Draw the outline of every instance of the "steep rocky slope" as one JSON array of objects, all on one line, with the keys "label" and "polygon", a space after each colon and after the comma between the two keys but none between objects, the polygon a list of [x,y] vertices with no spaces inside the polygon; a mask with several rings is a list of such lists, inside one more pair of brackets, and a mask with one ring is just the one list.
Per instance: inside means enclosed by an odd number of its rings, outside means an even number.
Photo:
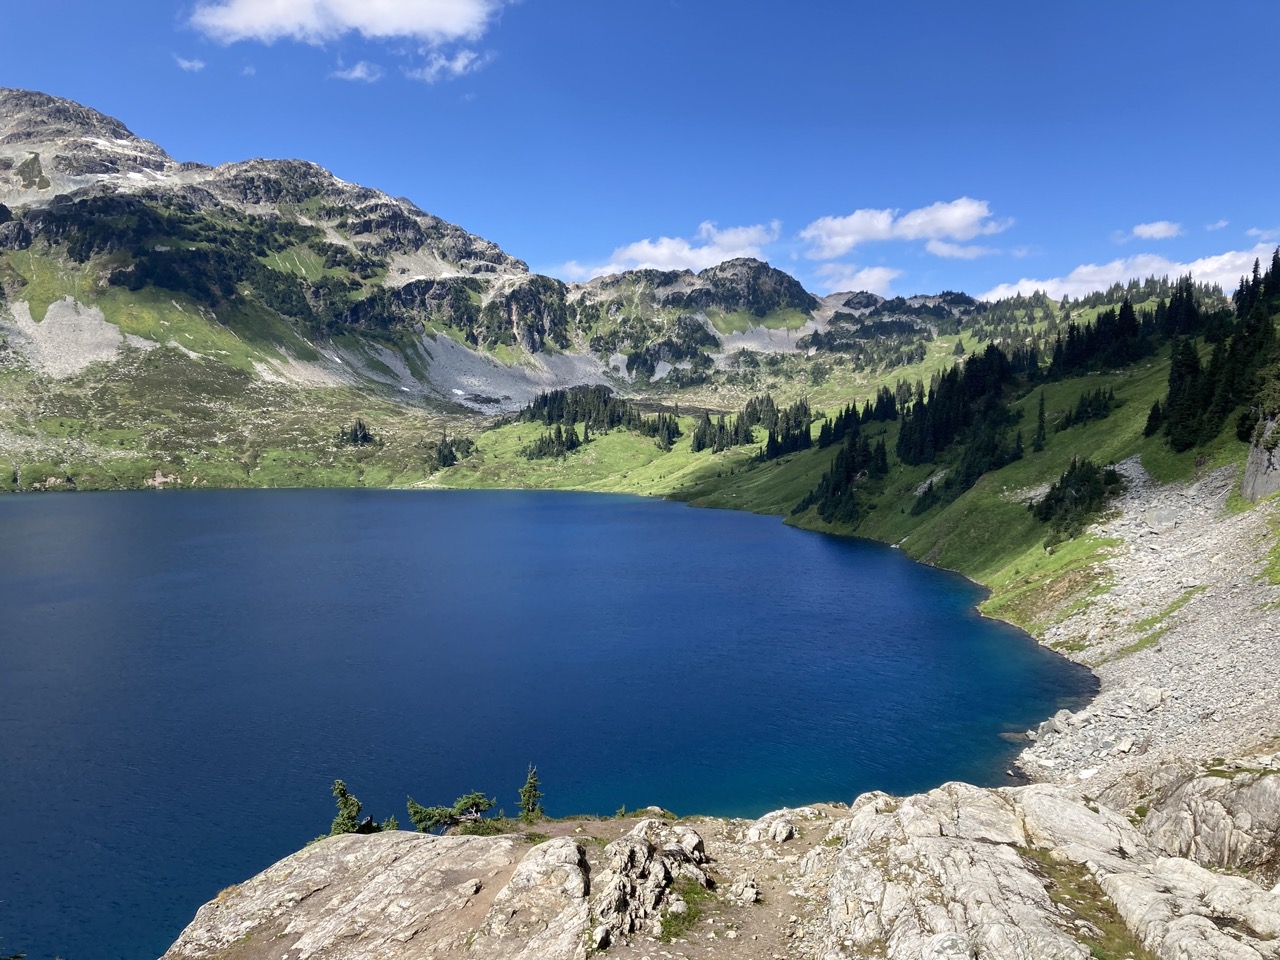
[{"label": "steep rocky slope", "polygon": [[[309,847],[204,906],[164,960],[213,957],[578,958],[599,951],[620,958],[892,958],[899,960],[1022,960],[1152,957],[1162,960],[1261,960],[1280,957],[1280,693],[1270,680],[1275,659],[1274,613],[1280,590],[1259,578],[1272,508],[1233,512],[1224,508],[1232,477],[1222,471],[1187,486],[1157,487],[1130,462],[1131,486],[1116,515],[1100,529],[1118,540],[1104,570],[1106,588],[1077,612],[1066,606],[1042,639],[1053,644],[1084,631],[1087,642],[1067,644],[1069,654],[1093,665],[1104,683],[1096,701],[1075,715],[1063,713],[1041,726],[1021,765],[1042,783],[995,790],[954,783],[910,798],[871,793],[842,804],[777,811],[753,823],[705,817],[553,823],[536,827],[554,836],[436,837],[402,834],[332,838]],[[1190,589],[1195,598],[1169,610]],[[1158,628],[1158,639],[1132,648]]]}]

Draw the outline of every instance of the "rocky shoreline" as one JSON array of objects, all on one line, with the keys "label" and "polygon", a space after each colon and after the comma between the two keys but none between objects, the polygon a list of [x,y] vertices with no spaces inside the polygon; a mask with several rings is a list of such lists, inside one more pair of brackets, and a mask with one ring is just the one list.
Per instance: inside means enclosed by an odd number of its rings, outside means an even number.
[{"label": "rocky shoreline", "polygon": [[1154,486],[1135,459],[1119,465],[1129,484],[1116,516],[1093,528],[1097,535],[1116,542],[1099,573],[1100,586],[1085,605],[1059,619],[1040,639],[1064,655],[1091,668],[1101,681],[1100,692],[1086,708],[1074,714],[1063,712],[1041,725],[1019,763],[1032,779],[1066,785],[1077,795],[1104,800],[1119,809],[1132,808],[1158,771],[1177,766],[1188,774],[1218,759],[1225,761],[1250,752],[1249,766],[1280,770],[1280,712],[1274,665],[1280,662],[1280,589],[1266,581],[1261,570],[1271,532],[1272,511],[1265,506],[1233,513],[1227,502],[1236,484],[1234,467],[1218,470],[1190,485]]},{"label": "rocky shoreline", "polygon": [[1261,575],[1275,508],[1230,509],[1234,470],[1217,471],[1190,485],[1158,487],[1131,460],[1120,466],[1130,484],[1114,515],[1093,531],[1114,543],[1080,595],[1064,598],[1040,641],[1092,668],[1102,682],[1098,697],[1078,713],[1063,712],[1033,730],[1018,763],[1036,783],[993,790],[955,783],[908,798],[869,793],[852,802],[778,811],[753,822],[699,816],[678,821],[654,809],[632,818],[539,823],[541,833],[500,837],[433,837],[403,833],[332,838],[305,849],[204,906],[163,960],[385,957],[576,960],[599,952],[626,960],[894,958],[898,960],[1110,960],[1278,960],[1280,949],[1280,687],[1273,679],[1280,652],[1280,591]]}]

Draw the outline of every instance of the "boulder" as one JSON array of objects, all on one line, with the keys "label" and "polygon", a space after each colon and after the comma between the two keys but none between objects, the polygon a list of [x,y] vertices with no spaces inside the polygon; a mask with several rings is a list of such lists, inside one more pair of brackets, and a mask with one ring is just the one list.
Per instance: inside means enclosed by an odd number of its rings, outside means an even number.
[{"label": "boulder", "polygon": [[678,912],[682,902],[671,888],[680,877],[709,889],[715,885],[702,866],[709,862],[701,837],[688,826],[671,824],[664,820],[650,818],[640,821],[627,835],[605,846],[606,864],[595,880],[590,909],[595,931],[607,930],[607,940],[614,942],[640,932],[656,935],[661,934],[661,918],[665,907]]},{"label": "boulder", "polygon": [[499,891],[472,946],[478,955],[505,960],[578,960],[587,954],[583,935],[588,919],[589,870],[582,847],[571,838],[556,838],[532,848],[519,864],[508,883]]}]

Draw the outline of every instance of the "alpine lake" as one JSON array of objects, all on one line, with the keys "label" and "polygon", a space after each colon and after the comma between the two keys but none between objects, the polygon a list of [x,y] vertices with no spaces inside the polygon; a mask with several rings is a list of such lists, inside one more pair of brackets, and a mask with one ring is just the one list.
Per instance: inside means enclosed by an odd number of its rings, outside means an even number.
[{"label": "alpine lake", "polygon": [[202,903],[328,831],[335,809],[329,786],[341,777],[375,820],[394,815],[406,826],[405,796],[431,806],[480,789],[513,816],[528,764],[537,764],[548,815],[606,814],[653,804],[678,812],[753,817],[782,806],[851,799],[870,788],[905,794],[957,779],[984,785],[1006,784],[1019,733],[1065,706],[1077,707],[1096,691],[1092,675],[975,610],[981,588],[876,543],[800,532],[772,518],[633,497],[537,492],[290,490],[50,495],[0,498],[0,794],[8,821],[0,836],[0,954],[25,951],[31,960],[144,960],[161,954]]}]

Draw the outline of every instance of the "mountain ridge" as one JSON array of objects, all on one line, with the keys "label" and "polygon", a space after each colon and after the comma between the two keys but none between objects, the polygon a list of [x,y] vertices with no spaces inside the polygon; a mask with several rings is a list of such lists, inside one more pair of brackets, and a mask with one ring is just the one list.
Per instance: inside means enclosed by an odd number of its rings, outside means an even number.
[{"label": "mountain ridge", "polygon": [[[65,267],[67,246],[80,233],[108,233],[115,245],[108,249],[77,247],[70,259],[79,263],[102,253],[133,261],[111,265],[119,276],[142,266],[145,285],[183,292],[180,274],[207,269],[180,261],[203,257],[207,247],[243,248],[245,236],[220,229],[225,219],[253,220],[261,267],[283,276],[270,276],[251,263],[235,265],[241,275],[248,267],[283,297],[253,295],[308,344],[306,354],[338,332],[392,334],[376,347],[401,352],[415,377],[388,383],[345,356],[346,371],[327,363],[326,375],[342,379],[354,369],[369,387],[389,386],[419,396],[453,400],[460,384],[447,375],[432,383],[429,343],[410,340],[447,334],[478,355],[468,365],[477,370],[496,360],[507,372],[494,380],[520,380],[520,370],[538,368],[538,373],[510,403],[517,404],[547,386],[567,386],[546,361],[548,350],[576,353],[581,382],[605,382],[626,392],[638,374],[645,383],[696,364],[702,368],[685,378],[699,379],[736,350],[797,353],[802,336],[823,331],[832,311],[787,273],[750,257],[730,260],[698,272],[635,270],[574,285],[529,272],[528,265],[490,242],[382,191],[346,182],[308,160],[249,159],[212,166],[177,162],[158,145],[135,136],[124,123],[71,101],[29,91],[3,89],[0,100],[0,202],[10,209],[0,230],[0,251],[41,251]],[[298,358],[261,343],[265,361],[287,379]],[[151,218],[151,232],[134,237],[126,259],[121,219]],[[23,299],[12,268],[6,285],[11,299]],[[218,314],[220,309],[204,283],[202,300]],[[239,277],[226,274],[220,284],[228,292]],[[491,383],[480,393],[508,392]],[[292,254],[297,269],[280,269]]]}]

